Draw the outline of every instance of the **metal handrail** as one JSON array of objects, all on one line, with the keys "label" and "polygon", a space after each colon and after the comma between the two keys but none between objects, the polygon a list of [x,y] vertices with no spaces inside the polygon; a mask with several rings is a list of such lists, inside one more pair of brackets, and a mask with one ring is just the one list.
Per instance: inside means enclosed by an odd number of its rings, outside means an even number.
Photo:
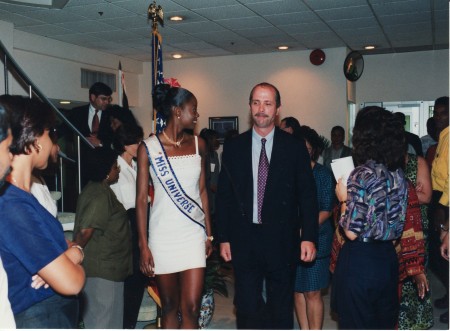
[{"label": "metal handrail", "polygon": [[[81,141],[94,150],[95,146],[87,139],[81,133],[66,117],[45,95],[32,81],[17,63],[0,40],[0,52],[2,61],[4,65],[5,94],[9,94],[8,72],[11,71],[11,73],[15,72],[22,83],[27,85],[28,89],[29,97],[32,98],[33,94],[43,102],[50,106],[57,115],[77,137],[77,145],[78,151],[77,155],[78,179],[78,193],[81,193],[81,172],[80,153],[79,153]],[[61,193],[63,193],[63,185],[61,185]],[[61,181],[62,183],[62,176]]]}]

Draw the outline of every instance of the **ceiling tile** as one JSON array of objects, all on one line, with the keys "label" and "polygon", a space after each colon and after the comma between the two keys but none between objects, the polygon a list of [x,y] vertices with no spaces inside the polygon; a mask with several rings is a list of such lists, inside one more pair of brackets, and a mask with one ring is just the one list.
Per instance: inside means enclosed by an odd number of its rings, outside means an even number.
[{"label": "ceiling tile", "polygon": [[8,22],[13,23],[15,27],[22,27],[36,25],[41,25],[45,24],[45,22],[33,19],[30,18],[19,14],[10,13],[5,11],[0,10],[0,20],[2,20]]},{"label": "ceiling tile", "polygon": [[410,13],[398,15],[381,16],[379,17],[379,21],[384,25],[391,26],[389,25],[408,24],[411,22],[430,22],[431,20],[431,13],[429,12],[426,12],[422,13]]},{"label": "ceiling tile", "polygon": [[335,9],[317,10],[315,11],[320,17],[326,21],[331,21],[349,19],[363,18],[368,17],[372,17],[373,14],[369,6],[366,5],[362,6],[358,6]]},{"label": "ceiling tile", "polygon": [[[127,1],[122,1],[113,3],[117,6],[130,11],[137,14],[142,14],[147,18],[149,5],[153,2],[149,0],[129,0]],[[186,10],[186,8],[175,3],[175,2],[168,0],[157,0],[157,4],[162,6],[164,14],[173,12]]]},{"label": "ceiling tile", "polygon": [[330,29],[325,23],[321,22],[316,22],[318,23],[303,23],[299,24],[285,25],[279,26],[280,29],[288,33],[289,34],[295,34],[313,32],[328,32],[331,30]]},{"label": "ceiling tile", "polygon": [[247,4],[248,8],[254,11],[258,14],[263,15],[269,15],[282,14],[296,12],[307,11],[308,9],[302,2],[298,1],[294,1],[276,0],[278,1],[273,1]]},{"label": "ceiling tile", "polygon": [[[234,0],[172,0],[176,3],[188,9],[192,10],[204,8],[218,7],[226,5],[232,5],[238,3]],[[163,4],[161,3],[162,7],[164,8]]]},{"label": "ceiling tile", "polygon": [[378,4],[374,4],[372,7],[374,11],[377,16],[392,15],[411,13],[426,12],[431,10],[430,1],[420,0],[412,0],[408,1],[388,2],[382,2]]},{"label": "ceiling tile", "polygon": [[275,25],[286,25],[302,23],[314,23],[319,22],[319,18],[312,12],[308,12],[299,12],[283,14],[269,15],[265,15],[264,18],[268,21]]},{"label": "ceiling tile", "polygon": [[100,20],[102,21],[98,23],[104,23],[109,25],[112,26],[123,29],[145,28],[151,27],[151,26],[146,18],[142,16],[136,15],[132,15],[134,16],[120,17],[121,18],[108,19]]},{"label": "ceiling tile", "polygon": [[111,25],[105,24],[101,22],[90,20],[83,20],[85,21],[73,22],[59,23],[54,25],[73,31],[72,32],[84,33],[93,32],[110,31],[111,29]]},{"label": "ceiling tile", "polygon": [[174,29],[182,32],[189,33],[197,33],[205,31],[215,31],[224,30],[224,28],[217,24],[213,22],[207,21],[203,22],[200,22],[186,23],[175,26],[173,26]]},{"label": "ceiling tile", "polygon": [[217,20],[234,18],[251,17],[256,17],[256,14],[244,6],[240,5],[231,5],[229,6],[213,7],[209,8],[199,9],[193,10],[197,13],[208,19],[213,20]]},{"label": "ceiling tile", "polygon": [[237,33],[242,36],[246,38],[256,37],[275,36],[282,36],[286,34],[282,31],[276,28],[272,27],[267,27],[265,28],[245,29],[240,30],[236,30]]},{"label": "ceiling tile", "polygon": [[304,1],[311,9],[316,10],[332,9],[336,8],[349,7],[356,6],[360,6],[362,2],[361,0],[338,0],[340,1],[332,0],[304,0]]},{"label": "ceiling tile", "polygon": [[261,17],[246,17],[248,18],[243,18],[229,19],[216,21],[216,23],[226,28],[235,30],[239,30],[253,28],[272,27],[272,24],[271,24],[267,21]]},{"label": "ceiling tile", "polygon": [[357,29],[367,27],[379,27],[378,23],[374,17],[364,17],[366,18],[344,19],[345,20],[328,21],[327,23],[331,28],[335,30],[350,29]]},{"label": "ceiling tile", "polygon": [[40,11],[35,11],[27,13],[27,16],[33,19],[44,21],[48,23],[59,23],[77,21],[83,20],[84,18],[75,14],[76,13],[70,13],[65,11],[54,9],[48,9]]},{"label": "ceiling tile", "polygon": [[110,3],[101,2],[101,3],[90,4],[86,5],[73,7],[68,7],[63,9],[64,11],[88,18],[89,19],[97,19],[101,21],[103,19],[117,18],[120,17],[133,16],[134,13],[132,13],[129,11]]},{"label": "ceiling tile", "polygon": [[63,35],[73,33],[72,31],[57,26],[55,25],[47,24],[45,25],[31,26],[27,26],[19,27],[18,30],[31,33],[50,37],[50,36]]},{"label": "ceiling tile", "polygon": [[233,53],[229,52],[229,51],[218,48],[211,48],[207,49],[199,49],[192,52],[193,53],[197,54],[196,55],[208,57],[216,56],[220,56],[233,55]]}]

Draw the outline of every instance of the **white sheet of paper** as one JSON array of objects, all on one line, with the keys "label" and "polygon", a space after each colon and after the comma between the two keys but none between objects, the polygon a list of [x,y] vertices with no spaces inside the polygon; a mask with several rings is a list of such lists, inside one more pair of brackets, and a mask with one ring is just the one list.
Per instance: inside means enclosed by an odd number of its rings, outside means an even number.
[{"label": "white sheet of paper", "polygon": [[354,165],[353,160],[351,156],[346,157],[332,160],[331,166],[334,176],[337,182],[340,178],[343,178],[345,185],[347,182],[347,180],[352,170],[354,169]]}]

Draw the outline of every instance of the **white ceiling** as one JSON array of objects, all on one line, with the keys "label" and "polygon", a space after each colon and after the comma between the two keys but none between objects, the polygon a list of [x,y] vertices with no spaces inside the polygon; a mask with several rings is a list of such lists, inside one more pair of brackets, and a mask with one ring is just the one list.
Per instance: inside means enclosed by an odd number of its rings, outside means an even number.
[{"label": "white ceiling", "polygon": [[[377,53],[401,52],[449,48],[449,4],[447,0],[157,0],[157,4],[163,7],[166,25],[158,28],[163,38],[163,54],[166,59],[175,53],[181,53],[186,58],[274,52],[279,44],[288,45],[291,51],[320,48],[347,47],[353,50],[362,50],[366,44],[377,45]],[[0,1],[0,20],[14,23],[15,29],[85,47],[142,61],[151,61],[151,24],[147,20],[147,10],[153,0],[70,0],[62,10],[13,4]],[[167,20],[172,15],[182,15],[186,20],[177,23]]]}]

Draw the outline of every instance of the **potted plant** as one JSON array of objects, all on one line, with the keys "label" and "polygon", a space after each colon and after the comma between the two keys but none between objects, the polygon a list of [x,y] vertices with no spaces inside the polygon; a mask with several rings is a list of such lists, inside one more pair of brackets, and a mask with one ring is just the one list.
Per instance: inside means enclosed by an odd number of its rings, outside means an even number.
[{"label": "potted plant", "polygon": [[206,264],[204,286],[200,310],[199,323],[199,327],[202,329],[207,327],[211,321],[214,311],[215,306],[214,297],[214,292],[226,297],[228,297],[228,292],[226,282],[227,277],[222,270],[226,268],[216,250],[214,250],[212,255],[207,259]]}]

